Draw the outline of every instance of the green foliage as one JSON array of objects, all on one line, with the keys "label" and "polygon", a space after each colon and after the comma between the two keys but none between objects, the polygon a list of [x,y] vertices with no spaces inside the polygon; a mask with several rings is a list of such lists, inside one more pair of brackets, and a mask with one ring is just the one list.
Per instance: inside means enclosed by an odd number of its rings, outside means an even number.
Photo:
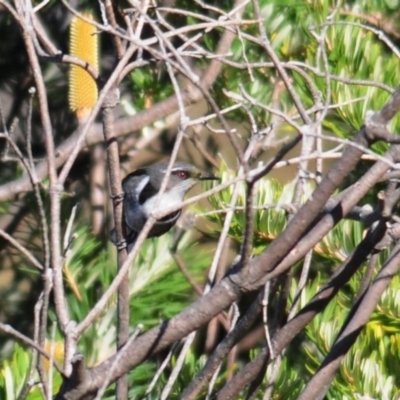
[{"label": "green foliage", "polygon": [[[158,238],[147,240],[142,247],[139,255],[130,270],[131,320],[130,324],[132,329],[141,323],[144,331],[179,312],[194,299],[193,289],[174,263],[169,252],[172,237],[171,233]],[[77,238],[74,242],[68,260],[69,267],[78,285],[83,300],[79,301],[73,292],[68,293],[68,303],[74,318],[78,321],[84,317],[111,282],[116,273],[115,252],[110,244],[105,250],[99,251],[99,243],[92,237],[86,228],[82,228],[77,233]],[[116,299],[114,298],[101,315],[85,333],[79,344],[81,352],[85,355],[88,365],[94,365],[114,353],[116,336]],[[190,242],[190,234],[186,234],[180,245],[179,250],[182,259],[189,265],[192,276],[200,282],[203,278],[205,269],[210,263],[210,252],[199,249],[199,244]],[[155,362],[150,362],[145,365],[135,369],[130,374],[134,389],[133,393],[144,395],[156,367]],[[142,382],[143,386],[137,382]]]},{"label": "green foliage", "polygon": [[[12,358],[3,362],[0,371],[0,398],[6,400],[13,400],[17,398],[27,381],[30,363],[31,351],[26,349],[15,343]],[[39,385],[33,385],[29,391],[28,400],[43,400],[42,392],[38,386]],[[52,386],[53,390],[53,394],[56,394],[61,383],[61,376],[54,370],[52,371],[53,377]],[[34,372],[31,383],[39,381],[37,374]]]},{"label": "green foliage", "polygon": [[[348,138],[361,127],[368,111],[380,109],[388,99],[389,93],[377,85],[382,84],[394,88],[398,84],[400,77],[398,58],[378,35],[360,26],[345,25],[344,22],[360,24],[359,20],[350,16],[342,16],[339,12],[328,27],[323,26],[328,15],[332,10],[330,1],[324,0],[311,3],[304,0],[299,2],[261,1],[261,11],[267,36],[281,61],[295,64],[306,72],[315,88],[322,96],[322,100],[336,106],[330,110],[323,123],[324,127],[336,136]],[[260,63],[270,63],[257,69],[253,69],[251,74],[246,70],[226,69],[222,77],[215,87],[239,93],[241,84],[255,100],[267,105],[275,104],[273,94],[276,88],[274,84],[278,78],[277,73],[262,47],[254,41],[244,41],[237,37],[232,46],[233,60],[237,62]],[[311,106],[314,100],[307,82],[301,74],[289,68],[287,72],[292,75],[294,87],[303,104]],[[284,91],[275,107],[289,115],[296,112],[291,97]],[[259,125],[271,123],[271,115],[258,107],[251,110]],[[320,51],[320,44],[315,35],[323,35],[326,28],[323,42],[328,64],[326,66]],[[243,31],[251,35],[258,36],[258,25],[254,23],[243,27]],[[246,118],[244,114],[236,111],[229,117],[241,121]],[[398,116],[392,122],[391,127],[396,131],[400,130],[400,120]],[[385,144],[374,145],[375,152],[382,153],[388,148]],[[254,18],[254,11],[250,7],[244,17],[250,19]],[[326,67],[330,75],[339,78],[327,80],[324,73]],[[219,98],[224,105],[231,105],[222,93]],[[329,82],[331,98],[326,98]],[[343,78],[347,78],[346,82],[338,81]],[[385,11],[390,14],[390,7]],[[378,7],[379,12],[385,12]]]},{"label": "green foliage", "polygon": [[[287,222],[287,217],[286,213],[291,210],[291,202],[293,195],[294,183],[283,185],[277,181],[268,179],[263,179],[257,182],[253,205],[254,219],[253,244],[256,254],[263,250],[269,242],[277,237],[285,227]],[[242,181],[232,186],[209,198],[215,212],[210,214],[209,218],[211,222],[216,223],[215,234],[218,235],[221,230],[224,223],[227,212],[232,209],[231,201],[234,192],[238,189],[238,197],[236,202],[233,206],[234,210],[233,216],[229,231],[230,236],[239,244],[242,242],[245,223],[245,211],[244,211],[247,194],[246,184]],[[228,181],[234,178],[234,171],[228,170],[225,165],[219,173],[222,182]],[[305,186],[304,200],[312,194],[313,184],[309,182]]]},{"label": "green foliage", "polygon": [[[354,399],[360,394],[378,398],[397,398],[400,388],[398,361],[400,350],[400,320],[397,313],[400,303],[400,296],[397,289],[400,283],[400,277],[396,276],[382,298],[379,307],[354,346],[346,357],[327,395],[331,399],[343,398]],[[333,344],[354,300],[365,272],[364,266],[354,276],[349,283],[323,311],[315,317],[305,330],[305,335],[295,339],[285,354],[275,386],[276,398],[295,399],[308,380],[310,375],[314,374]],[[348,257],[365,234],[365,229],[361,223],[349,220],[343,220],[315,247],[309,282],[301,294],[300,305],[305,306],[329,278],[334,270]],[[281,208],[293,198],[294,183],[283,185],[275,181],[264,179],[259,183],[254,202],[254,237],[253,242],[255,254],[262,251],[268,243],[280,234],[286,225],[287,216]],[[229,233],[232,238],[240,244],[243,236],[245,220],[243,207],[245,203],[246,187],[244,183],[239,183],[239,194]],[[216,211],[208,217],[215,225],[216,235],[222,228],[226,214],[220,211],[229,209],[234,189],[231,188],[209,198]],[[298,275],[296,271],[290,287],[290,296],[293,301],[298,288]],[[225,168],[220,172],[223,182],[233,178],[233,172]],[[305,199],[311,194],[312,184],[306,186]],[[380,255],[380,260],[385,260],[389,254],[387,250]],[[268,375],[274,369],[271,365]]]},{"label": "green foliage", "polygon": [[17,397],[25,381],[29,367],[29,353],[27,350],[16,344],[14,348],[13,354],[11,359],[3,362],[0,372],[0,398],[5,399],[13,399]]},{"label": "green foliage", "polygon": [[[363,331],[355,344],[345,358],[334,382],[329,391],[329,398],[334,399],[345,395],[350,399],[357,399],[357,393],[374,398],[398,398],[400,385],[398,360],[399,352],[399,317],[394,315],[393,308],[388,312],[398,291],[399,278],[397,275],[393,280],[390,286],[381,300],[379,307],[374,313],[372,318]],[[355,293],[340,291],[336,300],[331,302],[324,312],[317,316],[307,328],[306,333],[308,341],[304,348],[306,357],[304,360],[308,370],[312,374],[327,353],[336,337],[352,303]],[[350,284],[358,286],[363,276],[363,271],[358,271]],[[315,292],[317,288],[315,283],[306,289]],[[302,297],[302,305],[305,303]]]},{"label": "green foliage", "polygon": [[[193,290],[186,279],[174,264],[168,250],[172,239],[171,233],[162,237],[146,241],[130,273],[131,291],[131,327],[141,324],[145,330],[172,316],[180,311],[194,299]],[[77,297],[76,292],[71,289],[71,280],[67,280],[67,299],[72,319],[79,321],[86,315],[110,283],[116,272],[114,252],[111,247],[101,250],[100,244],[85,227],[76,231],[76,238],[72,244],[66,262],[81,297]],[[116,303],[115,298],[93,325],[84,334],[79,343],[79,349],[84,355],[88,365],[95,365],[115,352],[116,327]],[[0,375],[0,398],[9,399],[15,398],[14,394],[20,390],[28,371],[30,356],[26,349],[16,345],[13,354],[12,360],[4,362]],[[182,259],[190,265],[192,276],[199,281],[204,275],[204,268],[209,265],[210,255],[208,251],[199,250],[199,244],[190,243],[189,235],[185,235],[179,249]],[[130,373],[132,384],[132,398],[143,396],[156,370],[156,362],[152,361],[140,366]],[[40,391],[35,389],[29,396],[29,400],[35,400],[41,396]],[[59,374],[55,373],[54,390],[57,390],[61,382]],[[157,387],[159,388],[165,383],[162,379]],[[112,387],[107,390],[112,399]],[[192,364],[193,369],[196,365],[193,357]],[[57,334],[56,340],[60,340],[61,336]]]},{"label": "green foliage", "polygon": [[[324,134],[349,139],[362,126],[368,111],[381,108],[400,79],[399,59],[382,37],[359,25],[360,19],[350,13],[336,13],[328,27],[324,25],[336,2],[325,0],[310,1],[306,0],[296,1],[260,0],[264,30],[277,56],[285,63],[294,88],[302,103],[309,108],[314,104],[312,87],[321,95],[322,100],[332,106],[323,122]],[[327,395],[327,399],[358,399],[362,396],[392,399],[400,397],[400,320],[398,313],[400,302],[400,277],[396,276],[382,298],[376,311],[342,364],[340,370]],[[160,238],[146,241],[130,272],[131,316],[130,324],[133,329],[141,324],[145,330],[174,315],[195,299],[194,291],[176,267],[169,254],[170,234]],[[348,314],[365,272],[364,265],[329,305],[307,327],[286,351],[274,389],[274,398],[295,399],[328,352]],[[229,60],[234,63],[260,63],[258,69],[237,68],[227,65],[213,86],[213,96],[220,108],[234,104],[225,92],[241,93],[241,87],[258,102],[294,117],[297,112],[292,99],[285,90],[276,92],[281,79],[265,50],[259,43],[258,20],[241,26],[242,36],[235,39]],[[80,228],[65,261],[65,275],[67,303],[73,320],[81,322],[111,283],[117,271],[115,252],[108,243],[105,247],[91,235],[88,228]],[[284,230],[293,196],[294,182],[284,185],[267,177],[258,182],[254,202],[253,256],[258,254]],[[309,280],[300,297],[300,306],[304,306],[322,286],[365,235],[365,228],[355,221],[342,221],[315,247]],[[174,93],[168,74],[162,65],[154,64],[136,69],[129,75],[133,97],[131,106],[135,111],[144,109]],[[115,351],[116,301],[114,297],[101,315],[85,333],[79,343],[79,349],[85,356],[88,365],[99,363]],[[15,344],[11,359],[3,361],[0,371],[0,399],[14,399],[25,381],[31,354],[24,348]],[[212,254],[192,243],[187,235],[180,249],[181,256],[190,268],[195,279],[202,282]],[[347,11],[390,17],[398,8],[400,0],[358,0],[346,3]],[[157,368],[157,362],[151,359],[128,374],[131,384],[130,399],[143,397]],[[230,207],[235,185],[210,198],[215,213],[209,216],[215,236],[219,235]],[[246,220],[244,211],[247,187],[244,183],[237,183],[239,190],[229,234],[239,246],[242,242]],[[171,398],[176,398],[205,362],[205,356],[201,357],[194,348],[189,352]],[[206,31],[199,43],[208,51],[214,52],[223,31],[219,28]],[[260,127],[272,122],[272,115],[260,107],[252,106],[251,111]],[[18,164],[0,177],[2,183],[23,175],[22,166]],[[189,15],[172,18],[177,27],[189,26],[200,21]],[[296,266],[290,288],[290,305],[297,292],[300,271]],[[247,114],[237,110],[226,115],[229,121],[249,122]],[[176,5],[182,9],[200,12],[201,8],[197,3],[182,1]],[[166,381],[166,376],[162,376],[150,398],[156,398]],[[223,182],[236,174],[225,166],[220,173]],[[254,21],[254,9],[249,4],[243,18]],[[311,194],[315,184],[309,183],[305,186],[304,202]],[[373,148],[379,155],[387,149],[387,145],[376,143]],[[28,400],[42,398],[39,389],[33,388]],[[292,135],[293,129],[282,126],[278,134],[283,136]],[[223,384],[227,372],[224,364],[216,384]],[[214,3],[228,11],[232,9],[232,1]],[[400,120],[397,116],[390,126],[396,132],[400,131]],[[310,77],[308,81],[290,66],[300,67]],[[209,60],[205,57],[196,64],[196,68],[206,68]],[[38,237],[37,220],[30,227],[32,237]],[[360,165],[351,180],[368,167],[369,163]],[[9,204],[0,204],[0,214],[8,214]],[[59,374],[55,374],[53,386],[55,391],[60,383]],[[105,398],[114,398],[113,387],[109,387]],[[318,35],[322,41],[328,64],[324,60]],[[50,311],[50,322],[55,321],[54,311]],[[324,76],[326,67],[331,76],[329,80]],[[272,365],[267,372],[267,378],[273,373]],[[84,226],[79,217],[77,226]],[[62,340],[58,331],[55,340]],[[253,349],[252,356],[257,356],[257,349]],[[32,247],[40,247],[32,240]],[[174,355],[171,364],[177,362]],[[394,26],[399,23],[392,19]],[[63,199],[64,206],[69,202]]]},{"label": "green foliage", "polygon": [[135,102],[134,106],[135,110],[142,110],[147,108],[151,105],[167,98],[173,93],[171,85],[167,85],[168,75],[164,69],[160,69],[156,67],[151,66],[147,67],[137,68],[130,74],[132,85],[132,91],[135,97]]}]

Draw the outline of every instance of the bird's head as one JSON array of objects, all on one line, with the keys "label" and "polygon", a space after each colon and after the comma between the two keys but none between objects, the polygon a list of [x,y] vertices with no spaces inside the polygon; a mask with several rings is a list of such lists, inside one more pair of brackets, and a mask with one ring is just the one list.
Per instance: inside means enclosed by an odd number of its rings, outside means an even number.
[{"label": "bird's head", "polygon": [[[212,174],[203,172],[198,169],[194,166],[190,164],[182,162],[175,162],[171,170],[166,187],[166,192],[174,192],[182,199],[187,192],[198,182],[206,180],[218,180],[218,178]],[[146,167],[146,172],[150,177],[150,181],[154,187],[160,189],[160,188],[168,170],[169,161],[159,163]]]}]

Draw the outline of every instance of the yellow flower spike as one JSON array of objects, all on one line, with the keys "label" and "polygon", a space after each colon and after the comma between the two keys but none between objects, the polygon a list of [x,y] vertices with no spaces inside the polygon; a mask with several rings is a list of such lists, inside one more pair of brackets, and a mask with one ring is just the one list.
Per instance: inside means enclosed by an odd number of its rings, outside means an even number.
[{"label": "yellow flower spike", "polygon": [[[75,112],[79,121],[83,122],[87,117],[94,106],[98,98],[98,90],[96,82],[86,70],[76,65],[71,65],[69,80],[69,101],[70,109]],[[70,28],[70,54],[84,60],[92,67],[97,70],[99,69],[98,52],[98,37],[95,26],[76,17],[73,17]],[[93,20],[92,14],[88,13],[81,14],[88,19]]]},{"label": "yellow flower spike", "polygon": [[[59,362],[61,365],[64,359],[64,344],[62,341],[58,341],[54,342],[46,340],[44,347],[45,351],[49,353],[50,355],[52,352],[54,361]],[[46,357],[44,360],[44,366],[47,372],[49,370],[50,364],[49,360]]]}]

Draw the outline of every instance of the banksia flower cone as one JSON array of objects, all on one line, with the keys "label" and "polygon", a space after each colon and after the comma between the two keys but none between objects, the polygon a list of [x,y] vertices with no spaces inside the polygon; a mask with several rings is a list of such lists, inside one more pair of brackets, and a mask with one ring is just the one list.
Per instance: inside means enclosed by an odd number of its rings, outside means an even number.
[{"label": "banksia flower cone", "polygon": [[[84,121],[97,101],[98,93],[97,84],[90,74],[84,69],[75,65],[71,65],[69,84],[69,101],[70,109],[76,113],[77,117],[80,121]],[[70,29],[70,54],[84,60],[98,71],[98,36],[96,32],[96,27],[76,17],[73,17]],[[82,15],[88,19],[93,19],[91,14],[86,13]]]}]

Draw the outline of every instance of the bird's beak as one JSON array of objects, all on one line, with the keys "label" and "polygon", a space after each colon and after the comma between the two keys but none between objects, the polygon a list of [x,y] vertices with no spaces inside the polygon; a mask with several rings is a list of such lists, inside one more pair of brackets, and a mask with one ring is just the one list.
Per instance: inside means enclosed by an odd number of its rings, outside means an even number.
[{"label": "bird's beak", "polygon": [[201,181],[206,180],[220,180],[220,178],[210,173],[199,172],[197,176],[197,179]]}]

